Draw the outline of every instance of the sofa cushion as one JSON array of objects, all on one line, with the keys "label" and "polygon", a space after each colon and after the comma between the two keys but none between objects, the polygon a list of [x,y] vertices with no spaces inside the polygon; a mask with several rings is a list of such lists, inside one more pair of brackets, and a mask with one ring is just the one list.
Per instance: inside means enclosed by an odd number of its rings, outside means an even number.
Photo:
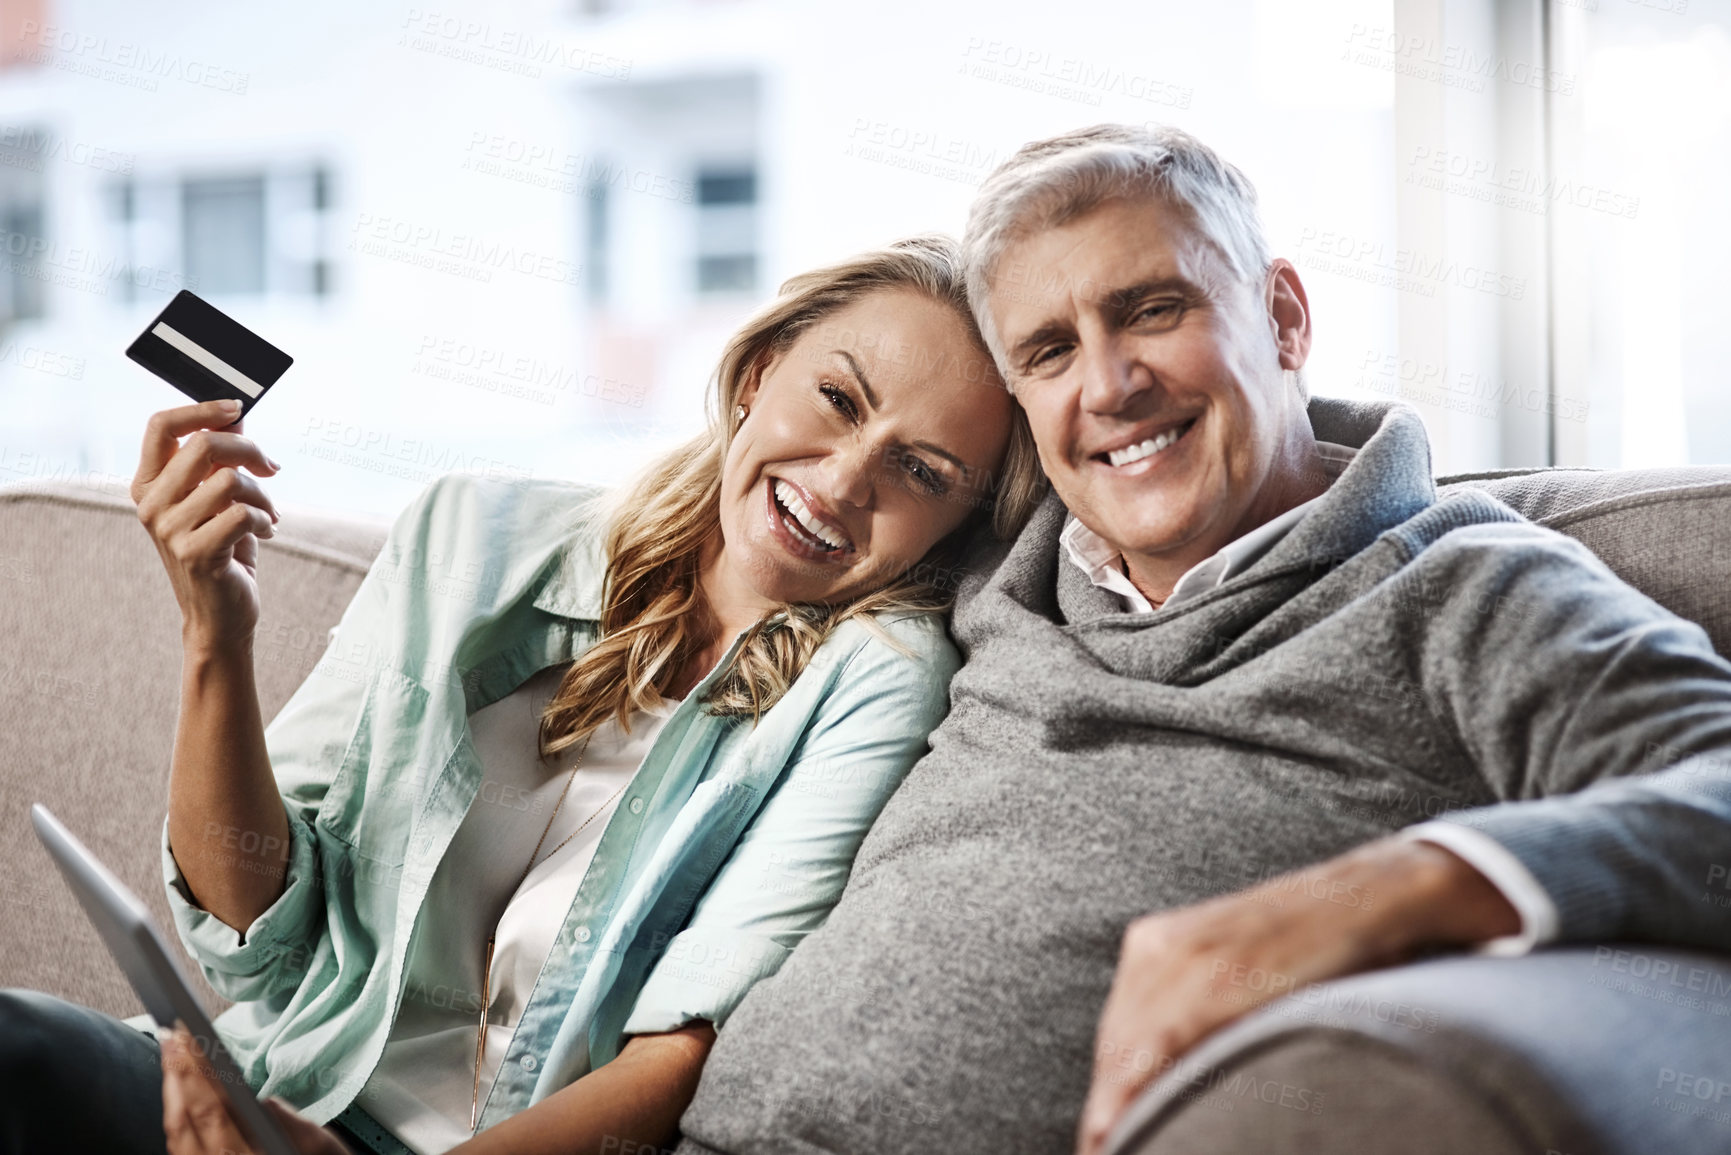
[{"label": "sofa cushion", "polygon": [[1502,471],[1438,479],[1442,492],[1468,485],[1490,493],[1533,521],[1573,537],[1593,551],[1618,576],[1672,612],[1703,626],[1720,655],[1731,655],[1731,467],[1703,466],[1619,471],[1568,469]]}]

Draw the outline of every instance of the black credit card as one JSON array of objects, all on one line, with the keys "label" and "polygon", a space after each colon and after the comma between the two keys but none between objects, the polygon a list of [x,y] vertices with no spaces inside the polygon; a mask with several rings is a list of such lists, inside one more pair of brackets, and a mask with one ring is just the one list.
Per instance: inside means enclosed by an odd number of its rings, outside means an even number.
[{"label": "black credit card", "polygon": [[240,399],[243,417],[292,364],[291,357],[189,291],[181,290],[126,351],[126,355],[197,401]]}]

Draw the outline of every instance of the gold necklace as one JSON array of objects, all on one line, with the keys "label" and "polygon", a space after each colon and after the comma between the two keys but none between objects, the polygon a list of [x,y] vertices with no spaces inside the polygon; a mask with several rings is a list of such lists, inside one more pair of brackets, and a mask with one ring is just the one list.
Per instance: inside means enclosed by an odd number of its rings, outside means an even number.
[{"label": "gold necklace", "polygon": [[[477,1039],[470,1126],[473,1134],[478,1120],[478,1105],[479,1083],[490,1008],[490,972],[495,946],[497,925],[487,939],[483,970],[483,987]],[[551,815],[522,873],[510,893],[513,897],[532,869],[541,847],[555,820],[588,748],[592,734],[586,737]],[[550,859],[617,799],[629,783],[629,778],[615,793],[547,855]]]}]

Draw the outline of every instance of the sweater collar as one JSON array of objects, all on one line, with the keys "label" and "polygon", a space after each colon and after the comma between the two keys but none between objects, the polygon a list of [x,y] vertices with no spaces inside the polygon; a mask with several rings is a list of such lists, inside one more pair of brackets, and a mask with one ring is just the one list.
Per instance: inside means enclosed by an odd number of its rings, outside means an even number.
[{"label": "sweater collar", "polygon": [[1320,499],[1311,514],[1249,570],[1265,572],[1300,565],[1328,569],[1370,546],[1382,533],[1410,519],[1437,501],[1428,438],[1418,411],[1401,403],[1363,402],[1321,397],[1311,399],[1308,410],[1316,438],[1358,448],[1359,452]]}]

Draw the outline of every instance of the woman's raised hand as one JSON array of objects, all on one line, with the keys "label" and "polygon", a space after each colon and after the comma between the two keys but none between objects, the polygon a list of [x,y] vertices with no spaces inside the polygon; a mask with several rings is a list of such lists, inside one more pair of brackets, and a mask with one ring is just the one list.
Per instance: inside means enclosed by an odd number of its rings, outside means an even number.
[{"label": "woman's raised hand", "polygon": [[279,467],[240,432],[239,402],[213,401],[156,412],[149,420],[131,493],[140,520],[152,537],[167,571],[183,616],[183,638],[187,644],[222,650],[248,641],[257,624],[260,604],[256,581],[257,539],[273,535],[277,512],[255,477],[275,475]]}]

